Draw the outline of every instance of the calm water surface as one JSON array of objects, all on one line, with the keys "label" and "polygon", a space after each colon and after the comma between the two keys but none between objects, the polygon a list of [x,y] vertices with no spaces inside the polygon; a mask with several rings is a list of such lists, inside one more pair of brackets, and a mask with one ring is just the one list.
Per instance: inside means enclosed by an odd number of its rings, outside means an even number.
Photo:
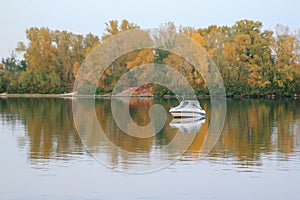
[{"label": "calm water surface", "polygon": [[[0,154],[2,159],[0,167],[0,199],[182,199],[299,199],[300,169],[300,100],[289,99],[269,100],[227,100],[227,114],[223,131],[213,149],[207,156],[203,157],[200,152],[210,123],[210,101],[201,99],[201,105],[207,112],[207,119],[203,121],[189,124],[185,126],[172,125],[172,118],[169,113],[165,127],[154,137],[138,140],[126,134],[118,128],[111,113],[110,99],[96,99],[95,108],[99,125],[103,128],[106,138],[119,148],[129,152],[135,153],[136,157],[132,157],[119,151],[110,149],[108,144],[102,141],[101,137],[95,137],[92,130],[95,126],[89,119],[89,108],[81,108],[86,111],[86,127],[84,131],[86,139],[82,141],[74,125],[71,99],[14,98],[0,99]],[[154,154],[159,153],[162,160],[172,157],[172,151],[159,151],[166,145],[171,142],[178,130],[181,138],[172,148],[181,150],[184,141],[192,136],[193,140],[183,156],[175,163],[157,172],[138,175],[121,173],[98,162],[94,157],[98,155],[105,160],[106,164],[114,168],[128,170],[147,164],[147,160]],[[149,99],[130,99],[130,112],[133,119],[137,124],[144,126],[150,122],[148,112],[151,105],[157,102],[167,109],[178,104],[177,100]]]}]

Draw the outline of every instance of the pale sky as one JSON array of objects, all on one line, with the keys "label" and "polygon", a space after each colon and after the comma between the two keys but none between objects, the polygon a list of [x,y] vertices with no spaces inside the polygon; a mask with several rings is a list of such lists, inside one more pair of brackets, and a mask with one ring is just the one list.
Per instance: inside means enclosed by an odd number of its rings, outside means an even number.
[{"label": "pale sky", "polygon": [[265,29],[273,29],[278,24],[286,25],[295,30],[300,28],[300,0],[249,0],[245,1],[237,0],[170,0],[104,0],[106,1],[82,0],[81,1],[73,0],[0,0],[0,22],[1,26],[0,33],[0,58],[9,56],[9,51],[14,49],[19,41],[26,41],[25,34],[26,29],[32,27],[48,27],[51,29],[67,30],[77,34],[86,34],[90,32],[97,35],[101,36],[104,30],[104,23],[114,19],[119,20],[126,19],[139,25],[143,28],[156,28],[161,24],[170,21],[174,22],[176,25],[191,26],[198,28],[203,28],[209,25],[233,25],[236,20],[247,19],[262,21]]}]

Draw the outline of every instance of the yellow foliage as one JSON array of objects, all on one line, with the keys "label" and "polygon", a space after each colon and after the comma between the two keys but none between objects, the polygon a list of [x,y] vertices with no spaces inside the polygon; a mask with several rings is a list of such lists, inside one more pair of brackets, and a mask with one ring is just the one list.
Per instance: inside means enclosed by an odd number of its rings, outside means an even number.
[{"label": "yellow foliage", "polygon": [[249,35],[244,34],[240,34],[235,37],[236,49],[241,51],[245,51],[245,49],[251,45],[251,39]]},{"label": "yellow foliage", "polygon": [[79,70],[80,64],[79,62],[75,62],[73,65],[73,71],[74,77],[76,77]]},{"label": "yellow foliage", "polygon": [[205,40],[199,33],[195,33],[192,35],[192,39],[194,40],[202,46],[205,46]]},{"label": "yellow foliage", "polygon": [[284,85],[282,80],[278,80],[277,82],[278,86],[282,88]]},{"label": "yellow foliage", "polygon": [[195,81],[195,82],[197,85],[201,84],[202,80],[201,78],[197,78]]},{"label": "yellow foliage", "polygon": [[101,80],[105,80],[106,76],[106,74],[104,72],[101,76]]},{"label": "yellow foliage", "polygon": [[112,73],[109,67],[105,72],[107,75],[112,75]]},{"label": "yellow foliage", "polygon": [[214,54],[215,50],[214,49],[210,49],[208,52],[208,56],[212,58]]},{"label": "yellow foliage", "polygon": [[137,66],[143,65],[144,64],[153,63],[154,61],[154,55],[152,49],[144,49],[140,51],[133,61],[131,61],[127,62],[127,69],[131,69]]},{"label": "yellow foliage", "polygon": [[234,52],[234,48],[230,43],[226,42],[224,46],[223,57],[224,57],[228,60],[234,60],[235,55]]},{"label": "yellow foliage", "polygon": [[175,69],[179,69],[183,67],[184,67],[184,59],[174,54],[169,54],[164,60],[165,65],[169,66],[170,67],[174,67]]}]

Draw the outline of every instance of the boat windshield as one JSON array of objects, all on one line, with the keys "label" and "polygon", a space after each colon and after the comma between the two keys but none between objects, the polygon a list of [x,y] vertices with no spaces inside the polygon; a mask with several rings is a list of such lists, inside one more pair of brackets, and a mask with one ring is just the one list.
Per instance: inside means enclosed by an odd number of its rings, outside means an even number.
[{"label": "boat windshield", "polygon": [[179,104],[178,108],[201,108],[198,101],[183,101]]}]

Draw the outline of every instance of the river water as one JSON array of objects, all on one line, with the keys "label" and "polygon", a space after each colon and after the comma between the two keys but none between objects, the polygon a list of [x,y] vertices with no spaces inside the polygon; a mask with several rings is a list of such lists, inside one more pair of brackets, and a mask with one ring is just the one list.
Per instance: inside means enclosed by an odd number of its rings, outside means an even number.
[{"label": "river water", "polygon": [[[168,111],[164,127],[154,136],[140,139],[129,135],[118,127],[111,110],[111,99],[93,99],[93,107],[79,107],[82,124],[73,119],[72,99],[48,98],[1,98],[0,103],[0,154],[2,159],[0,167],[0,199],[138,199],[299,199],[300,169],[300,99],[278,99],[274,100],[260,99],[227,99],[227,107],[225,121],[222,131],[214,141],[208,152],[203,153],[204,142],[211,140],[207,133],[209,128],[215,121],[211,120],[211,105],[209,99],[200,99],[201,106],[207,111],[206,119],[176,123]],[[150,123],[149,108],[154,104],[161,104],[166,110],[179,104],[176,99],[162,99],[140,98],[130,100],[128,106],[133,121],[140,126],[145,126]],[[121,115],[126,105],[121,101],[117,108]],[[98,134],[94,132],[99,126],[104,133]],[[94,112],[98,123],[92,120]]]}]

